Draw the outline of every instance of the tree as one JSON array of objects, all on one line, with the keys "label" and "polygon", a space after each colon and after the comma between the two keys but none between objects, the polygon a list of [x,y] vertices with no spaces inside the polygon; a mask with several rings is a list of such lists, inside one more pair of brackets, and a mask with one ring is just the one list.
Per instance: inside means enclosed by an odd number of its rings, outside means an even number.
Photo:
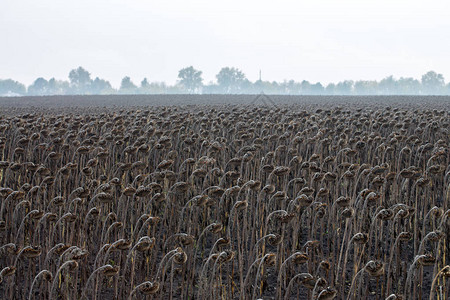
[{"label": "tree", "polygon": [[254,82],[256,83],[251,84],[251,82],[247,79],[245,79],[240,85],[240,92],[243,93],[257,94],[262,92],[266,94],[280,94],[285,93],[287,88],[286,87],[284,83],[279,84],[278,82],[274,81],[271,82],[269,81],[258,80]]},{"label": "tree", "polygon": [[127,76],[122,79],[120,88],[120,92],[125,93],[135,93],[137,88],[137,86],[131,81],[130,77]]},{"label": "tree", "polygon": [[148,78],[144,78],[141,82],[141,83],[140,87],[144,89],[147,89],[150,85],[147,79]]},{"label": "tree", "polygon": [[354,92],[358,95],[373,95],[377,93],[377,81],[366,81],[360,80],[362,81],[356,81],[354,85]]},{"label": "tree", "polygon": [[91,86],[92,80],[90,76],[90,73],[80,66],[76,69],[71,70],[69,74],[70,83],[72,91],[76,93],[85,94],[90,92],[90,88]]},{"label": "tree", "polygon": [[202,78],[202,71],[196,70],[192,66],[181,69],[178,74],[179,82],[189,93],[199,92],[199,91],[202,86],[203,79]]},{"label": "tree", "polygon": [[218,84],[224,93],[237,93],[241,91],[243,83],[247,80],[245,74],[237,68],[231,67],[233,68],[223,67],[216,76]]},{"label": "tree", "polygon": [[90,89],[93,94],[109,94],[113,92],[114,92],[114,90],[111,85],[110,82],[103,79],[101,79],[98,77],[96,77],[93,81],[91,85],[91,89]]},{"label": "tree", "polygon": [[203,94],[219,94],[221,91],[218,85],[212,81],[207,84],[203,86],[202,91]]},{"label": "tree", "polygon": [[26,93],[26,86],[21,83],[17,81],[15,81],[11,79],[8,79],[4,80],[0,80],[0,95],[22,95]]},{"label": "tree", "polygon": [[240,84],[240,93],[253,93],[253,95],[256,91],[254,89],[252,81],[251,83],[246,77]]},{"label": "tree", "polygon": [[49,94],[54,95],[60,95],[65,94],[69,91],[70,87],[70,83],[68,81],[58,80],[54,79],[56,78],[51,78],[48,82],[48,90]]},{"label": "tree", "polygon": [[308,81],[304,80],[300,83],[300,93],[304,95],[316,95],[323,94],[325,90],[323,86],[320,82],[314,83],[316,84],[312,84]]},{"label": "tree", "polygon": [[56,80],[54,77],[47,81],[45,78],[39,77],[33,83],[33,84],[28,87],[28,95],[58,95],[65,94],[70,88],[69,82],[65,81]]},{"label": "tree", "polygon": [[146,90],[148,92],[146,93],[157,94],[164,94],[168,92],[168,89],[170,89],[170,85],[169,87],[163,82],[157,83],[159,82],[152,82],[151,84],[150,82]]},{"label": "tree", "polygon": [[323,85],[319,82],[316,83],[310,86],[310,93],[316,95],[324,94],[325,89],[324,89]]},{"label": "tree", "polygon": [[352,93],[354,82],[350,80],[346,80],[342,82],[340,82],[338,83],[335,88],[335,94],[340,95],[348,95]]},{"label": "tree", "polygon": [[326,86],[325,91],[325,93],[328,95],[333,95],[335,94],[335,90],[336,86],[334,83],[330,83]]},{"label": "tree", "polygon": [[434,71],[430,71],[428,72],[422,76],[421,81],[423,89],[423,91],[427,94],[441,94],[443,90],[444,84],[445,86],[444,78],[442,74],[438,74]]},{"label": "tree", "polygon": [[284,81],[284,93],[287,94],[291,95],[294,94],[298,94],[300,89],[299,84],[293,80],[288,80],[290,81]]},{"label": "tree", "polygon": [[136,93],[143,94],[150,94],[150,84],[147,79],[148,78],[144,78],[141,82],[139,87],[136,89]]},{"label": "tree", "polygon": [[304,95],[306,94],[310,94],[311,90],[311,85],[309,81],[305,80],[303,80],[300,84],[300,93]]},{"label": "tree", "polygon": [[48,82],[48,93],[53,95],[57,94],[61,94],[60,86],[58,81],[55,78],[51,78]]},{"label": "tree", "polygon": [[405,95],[419,94],[420,92],[421,87],[421,83],[417,80],[413,78],[405,78],[401,77],[397,82],[397,90],[398,94],[407,94]]},{"label": "tree", "polygon": [[28,87],[28,94],[33,95],[48,95],[49,86],[49,82],[45,79],[41,77],[38,77],[33,83],[33,84]]},{"label": "tree", "polygon": [[398,93],[398,89],[397,82],[392,75],[382,79],[378,84],[378,88],[377,89],[380,94],[387,95],[392,95]]}]

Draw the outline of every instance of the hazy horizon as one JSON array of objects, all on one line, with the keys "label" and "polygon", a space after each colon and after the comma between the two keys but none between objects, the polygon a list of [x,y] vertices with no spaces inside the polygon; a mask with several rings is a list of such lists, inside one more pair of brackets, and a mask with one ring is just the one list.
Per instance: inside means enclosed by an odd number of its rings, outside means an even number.
[{"label": "hazy horizon", "polygon": [[3,29],[2,38],[5,42],[0,49],[0,79],[12,78],[29,86],[38,77],[67,80],[69,71],[79,66],[86,68],[94,76],[109,80],[113,86],[118,87],[122,78],[127,75],[137,84],[145,77],[150,81],[163,81],[174,84],[179,70],[190,65],[202,71],[205,85],[214,80],[221,67],[236,67],[243,71],[249,80],[256,81],[261,69],[263,80],[276,81],[291,80],[306,80],[325,84],[345,80],[379,80],[387,76],[419,78],[430,69],[440,73],[448,80],[450,76],[450,60],[447,53],[450,48],[450,4],[445,1],[430,1],[425,5],[420,1],[308,1],[229,1],[225,2],[195,1],[153,1],[149,3],[141,1],[57,1],[43,0],[38,2],[27,0],[20,1],[4,0],[0,12],[0,25]]}]

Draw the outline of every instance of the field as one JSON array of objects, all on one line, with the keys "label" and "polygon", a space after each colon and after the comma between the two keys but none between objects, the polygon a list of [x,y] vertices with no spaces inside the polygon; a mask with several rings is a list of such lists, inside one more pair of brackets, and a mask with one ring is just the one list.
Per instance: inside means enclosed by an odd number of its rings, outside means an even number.
[{"label": "field", "polygon": [[124,96],[69,96],[0,98],[0,299],[323,299],[450,299],[450,256],[450,97],[396,96],[370,97],[320,96],[190,95]]}]

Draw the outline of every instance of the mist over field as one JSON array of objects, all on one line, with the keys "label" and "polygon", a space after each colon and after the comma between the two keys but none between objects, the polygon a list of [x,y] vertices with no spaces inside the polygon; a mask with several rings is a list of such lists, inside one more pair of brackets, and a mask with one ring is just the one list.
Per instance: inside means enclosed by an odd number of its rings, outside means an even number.
[{"label": "mist over field", "polygon": [[386,77],[379,81],[349,80],[336,83],[330,83],[324,87],[320,82],[312,83],[305,80],[298,82],[292,80],[280,82],[270,82],[259,79],[254,82],[249,81],[241,70],[235,68],[223,67],[216,76],[217,82],[203,83],[202,71],[197,70],[191,66],[181,69],[178,73],[178,82],[174,85],[168,85],[163,82],[149,82],[145,77],[139,84],[135,84],[127,75],[123,78],[119,88],[113,88],[109,81],[97,77],[93,79],[90,73],[82,67],[71,70],[69,74],[69,81],[52,79],[48,80],[41,77],[37,79],[28,87],[16,81],[10,80],[0,80],[0,96],[11,96],[76,95],[149,94],[260,94],[258,93],[285,95],[450,95],[450,83],[446,83],[442,74],[430,71],[421,76],[420,80],[412,78],[401,78],[397,79],[392,76]]},{"label": "mist over field", "polygon": [[[300,1],[287,0],[277,1],[209,1],[201,0],[187,1],[87,0],[58,2],[50,0],[36,1],[26,0],[20,1],[4,0],[0,12],[0,24],[4,46],[0,47],[0,95],[103,94],[169,94],[192,93],[215,94],[239,94],[243,93],[353,95],[383,94],[449,94],[449,84],[444,80],[450,76],[450,60],[448,56],[450,41],[448,37],[450,4],[445,0],[419,1],[353,1],[312,0]],[[84,72],[71,76],[80,67]]]}]

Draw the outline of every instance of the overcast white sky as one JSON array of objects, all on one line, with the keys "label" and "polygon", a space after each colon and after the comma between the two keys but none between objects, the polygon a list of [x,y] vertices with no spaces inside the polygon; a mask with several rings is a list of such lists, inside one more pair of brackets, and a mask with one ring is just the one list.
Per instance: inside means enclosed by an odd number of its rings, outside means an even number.
[{"label": "overcast white sky", "polygon": [[178,70],[191,65],[202,71],[205,84],[213,80],[220,69],[226,66],[239,68],[254,82],[261,68],[263,80],[280,81],[287,79],[317,81],[324,83],[340,81],[346,79],[381,79],[389,75],[418,78],[430,69],[442,74],[450,81],[450,0],[430,0],[426,1],[402,0],[310,0],[306,1],[292,0],[230,0],[226,1],[194,0],[0,0],[0,79],[11,78],[29,85],[38,77],[67,79],[70,69],[82,66],[96,76],[107,79],[117,88],[125,75],[129,76],[137,84],[145,77],[150,81],[165,81],[171,84],[176,81]]}]

